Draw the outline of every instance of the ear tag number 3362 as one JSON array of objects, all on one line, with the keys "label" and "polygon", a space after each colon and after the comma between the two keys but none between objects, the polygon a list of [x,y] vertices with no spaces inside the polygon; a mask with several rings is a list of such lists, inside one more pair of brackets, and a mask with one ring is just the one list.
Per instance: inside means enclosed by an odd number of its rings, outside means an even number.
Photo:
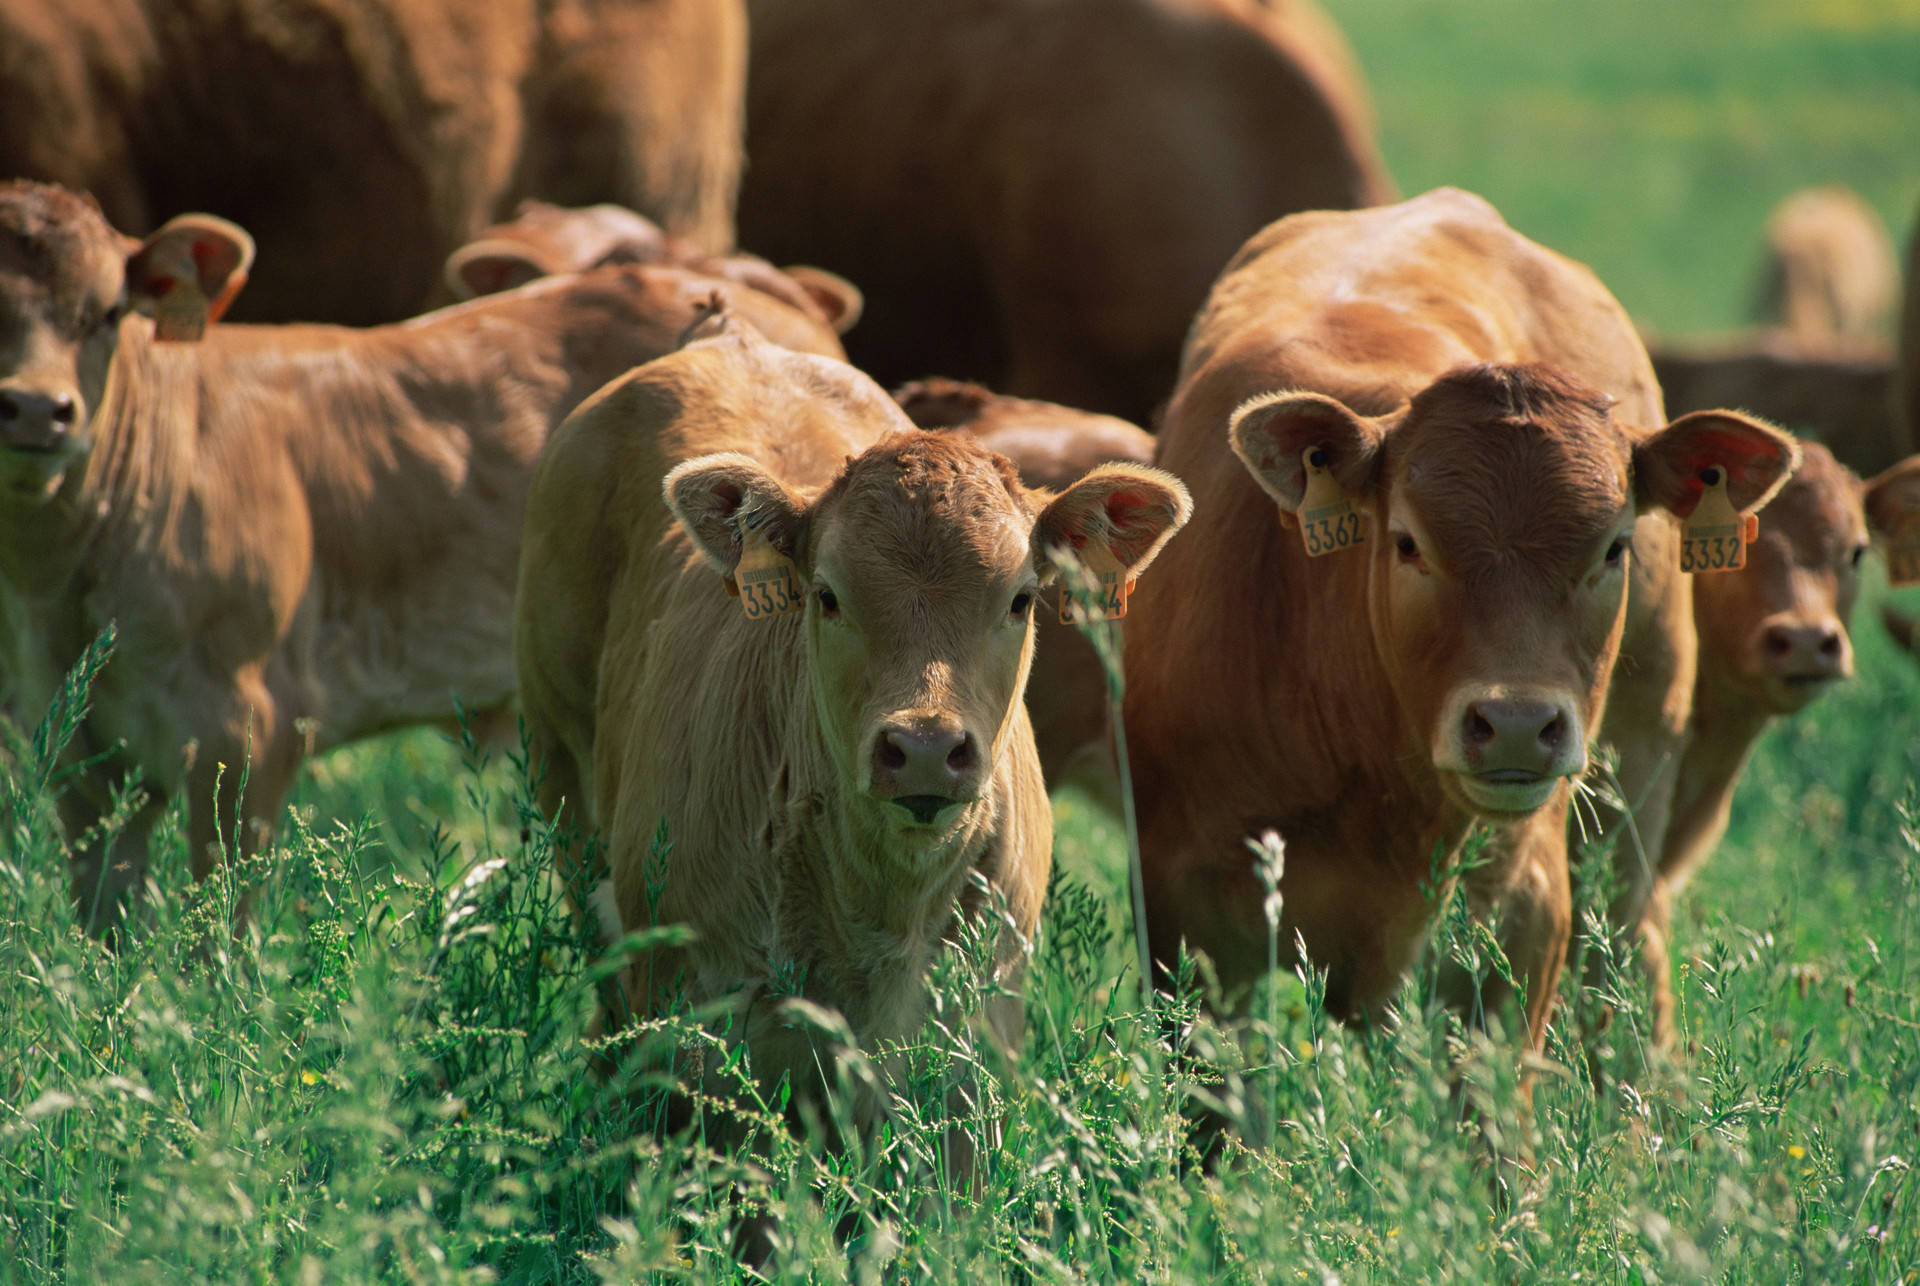
[{"label": "ear tag number 3362", "polygon": [[1727,493],[1728,474],[1721,466],[1709,466],[1699,475],[1706,488],[1697,506],[1684,521],[1681,548],[1681,571],[1696,573],[1736,571],[1744,568],[1746,544],[1758,536],[1758,515],[1742,515],[1736,511]]},{"label": "ear tag number 3362", "polygon": [[761,532],[750,527],[742,533],[742,552],[732,581],[747,617],[756,620],[801,610],[805,604],[796,569],[792,561],[775,549]]},{"label": "ear tag number 3362", "polygon": [[1317,446],[1306,449],[1302,455],[1305,478],[1304,494],[1297,511],[1306,554],[1317,557],[1360,545],[1366,540],[1359,511],[1327,468],[1324,449]]}]

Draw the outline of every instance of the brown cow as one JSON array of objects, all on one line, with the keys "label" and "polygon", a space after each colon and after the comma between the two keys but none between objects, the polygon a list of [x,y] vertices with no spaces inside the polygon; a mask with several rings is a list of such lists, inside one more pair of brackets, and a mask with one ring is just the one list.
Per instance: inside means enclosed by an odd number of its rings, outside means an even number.
[{"label": "brown cow", "polygon": [[748,83],[748,167],[741,180],[742,241],[779,260],[804,259],[850,276],[866,294],[870,322],[848,340],[855,362],[890,386],[934,371],[979,380],[999,390],[1148,421],[1170,389],[1186,327],[1213,279],[1242,241],[1271,219],[1294,210],[1368,205],[1392,195],[1353,62],[1329,21],[1302,0],[948,0],[936,5],[877,0],[754,0],[750,7],[753,74]]},{"label": "brown cow", "polygon": [[574,203],[611,199],[638,208],[709,252],[729,248],[740,157],[746,50],[744,0],[368,0],[0,0],[0,173],[47,180],[94,192],[117,227],[147,229],[175,209],[218,209],[252,229],[263,251],[258,274],[238,307],[241,316],[367,324],[409,316],[426,303],[445,256],[523,194]]},{"label": "brown cow", "polygon": [[1796,338],[1813,343],[1878,338],[1886,333],[1898,291],[1899,267],[1892,238],[1879,214],[1851,189],[1836,185],[1800,190],[1783,199],[1770,215],[1765,228],[1765,250],[1755,312],[1762,326],[1776,326]]},{"label": "brown cow", "polygon": [[[1867,514],[1870,527],[1887,552],[1892,581],[1897,585],[1920,582],[1920,455],[1896,464],[1868,484]],[[1888,601],[1882,605],[1882,623],[1899,646],[1920,657],[1920,621]]]},{"label": "brown cow", "polygon": [[[963,428],[990,449],[1014,462],[1025,486],[1063,490],[1099,465],[1118,462],[1152,463],[1154,440],[1143,430],[1127,421],[1048,403],[996,395],[978,385],[943,379],[926,379],[905,385],[894,393],[910,420],[922,428]],[[1112,762],[1106,743],[1108,724],[1107,683],[1100,659],[1079,626],[1063,624],[1059,612],[1041,612],[1034,664],[1026,701],[1045,778],[1051,788],[1071,779],[1103,795],[1114,785]]]},{"label": "brown cow", "polygon": [[[1021,699],[1033,646],[1032,614],[1058,546],[1138,572],[1186,517],[1189,499],[1177,481],[1144,466],[1105,466],[1056,497],[1022,487],[1009,464],[963,435],[917,431],[878,386],[847,365],[782,352],[723,316],[707,335],[605,388],[558,430],[530,496],[515,634],[522,695],[548,814],[567,809],[606,840],[607,868],[564,872],[571,887],[606,876],[592,898],[608,932],[683,921],[697,931],[692,944],[635,961],[624,1002],[634,1013],[659,1013],[675,997],[728,1004],[763,1085],[791,1075],[797,1101],[815,1101],[822,1060],[780,1003],[792,994],[839,1009],[861,1043],[911,1035],[925,1016],[927,969],[959,917],[983,913],[985,877],[1017,933],[1000,935],[998,966],[1011,983],[1035,926],[1050,864],[1051,814]],[[661,825],[674,846],[663,883],[644,868]],[[1008,1040],[1018,1033],[1018,1004],[996,1003],[994,1023]]]},{"label": "brown cow", "polygon": [[1766,507],[1757,541],[1748,548],[1745,568],[1729,574],[1695,577],[1694,606],[1700,649],[1693,711],[1656,879],[1638,924],[1642,958],[1654,987],[1654,1036],[1658,1045],[1671,1044],[1673,1015],[1668,948],[1672,900],[1717,847],[1727,828],[1734,789],[1760,734],[1778,717],[1793,715],[1854,669],[1848,624],[1868,543],[1868,512],[1889,510],[1903,479],[1920,494],[1920,458],[1866,485],[1818,444],[1807,443],[1798,470]]},{"label": "brown cow", "polygon": [[[118,653],[98,682],[75,757],[125,747],[116,762],[140,773],[150,795],[106,863],[98,850],[75,855],[75,895],[96,925],[107,925],[145,872],[147,835],[169,797],[187,792],[196,875],[214,862],[217,819],[233,819],[241,766],[251,759],[245,818],[262,827],[275,816],[303,751],[450,713],[453,694],[483,713],[511,697],[510,610],[523,500],[534,457],[559,419],[607,379],[670,349],[716,290],[729,292],[742,312],[837,355],[834,333],[778,300],[678,268],[622,267],[561,279],[383,328],[217,326],[199,343],[156,343],[154,321],[122,314],[130,301],[177,328],[183,299],[222,300],[246,255],[233,225],[189,215],[140,244],[114,231],[93,204],[54,186],[0,185],[0,576],[0,696],[13,717],[37,717],[81,649],[110,621],[118,624]],[[108,784],[96,773],[67,795],[69,834],[77,839],[107,804]]]},{"label": "brown cow", "polygon": [[[1451,863],[1477,817],[1519,828],[1466,880],[1474,912],[1499,918],[1516,971],[1527,980],[1530,1036],[1540,1042],[1569,933],[1565,779],[1584,771],[1622,636],[1637,644],[1644,703],[1685,702],[1693,678],[1686,599],[1667,518],[1699,503],[1706,466],[1721,465],[1740,511],[1759,505],[1792,466],[1792,439],[1732,414],[1696,414],[1666,426],[1646,355],[1623,312],[1589,271],[1520,237],[1480,198],[1445,188],[1383,210],[1300,214],[1270,225],[1233,260],[1194,325],[1157,459],[1192,487],[1198,516],[1126,618],[1126,708],[1152,950],[1165,963],[1183,942],[1208,952],[1230,994],[1266,969],[1268,932],[1245,838],[1271,826],[1287,842],[1279,954],[1290,961],[1297,931],[1313,964],[1328,970],[1328,1007],[1344,1017],[1378,1010],[1426,943],[1435,865]],[[1629,561],[1641,601],[1628,612]]]}]

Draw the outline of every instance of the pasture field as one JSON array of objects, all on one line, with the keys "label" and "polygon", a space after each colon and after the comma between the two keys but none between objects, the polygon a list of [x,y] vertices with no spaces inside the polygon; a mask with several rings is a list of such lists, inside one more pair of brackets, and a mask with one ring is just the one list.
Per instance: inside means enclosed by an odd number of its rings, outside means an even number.
[{"label": "pasture field", "polygon": [[[1027,980],[1027,1044],[1010,1060],[971,1032],[981,996],[978,943],[959,944],[942,966],[927,1038],[899,1054],[892,1119],[872,1138],[836,1155],[772,1127],[752,1158],[657,1142],[646,1129],[658,1097],[645,1083],[612,1089],[587,1072],[593,966],[544,872],[551,834],[532,812],[516,757],[419,732],[353,747],[310,766],[272,852],[240,874],[259,881],[246,933],[230,940],[231,882],[190,891],[179,819],[163,829],[150,925],[116,956],[76,933],[51,801],[65,783],[44,768],[72,709],[11,729],[0,749],[0,1282],[696,1282],[753,1280],[727,1253],[736,1201],[778,1211],[787,1248],[766,1271],[781,1282],[1920,1282],[1920,668],[1885,641],[1874,616],[1886,592],[1876,561],[1854,623],[1860,674],[1764,741],[1738,795],[1731,834],[1677,914],[1680,1058],[1646,1052],[1644,996],[1626,966],[1596,995],[1569,980],[1529,1113],[1518,1112],[1512,1044],[1463,1033],[1428,1002],[1432,968],[1408,982],[1394,1024],[1353,1032],[1325,1020],[1311,973],[1278,978],[1254,999],[1250,1031],[1229,1041],[1193,1017],[1193,991],[1148,1013],[1133,969],[1121,827],[1080,794],[1058,796],[1057,878]],[[1757,232],[1774,199],[1808,182],[1852,182],[1904,233],[1920,188],[1920,7],[1911,0],[1614,0],[1337,0],[1374,92],[1390,162],[1406,192],[1449,181],[1484,192],[1520,230],[1592,263],[1638,317],[1669,331],[1730,328],[1743,320]],[[983,1136],[1004,1119],[1004,1142],[973,1191],[948,1190],[939,1163],[949,1127]],[[1238,1127],[1211,1168],[1195,1163],[1185,1113],[1198,1102]],[[1433,952],[1485,972],[1503,963],[1453,910]],[[1605,1089],[1596,1092],[1574,1029],[1605,1002],[1614,1013],[1597,1047]],[[958,1079],[977,1088],[978,1114],[955,1121],[942,1105]],[[686,1016],[662,1023],[657,1040],[696,1039]]]}]

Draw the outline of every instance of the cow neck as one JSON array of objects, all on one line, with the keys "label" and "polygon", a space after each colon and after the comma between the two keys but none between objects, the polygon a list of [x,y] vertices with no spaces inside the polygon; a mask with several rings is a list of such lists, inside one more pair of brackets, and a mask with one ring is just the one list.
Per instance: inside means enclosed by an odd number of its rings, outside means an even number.
[{"label": "cow neck", "polygon": [[1668,829],[1663,846],[1663,869],[1669,865],[1664,856],[1670,853],[1679,865],[1690,865],[1698,853],[1711,848],[1724,832],[1731,795],[1757,741],[1775,717],[1716,669],[1710,658],[1704,658],[1696,684],[1687,742],[1677,776]]}]

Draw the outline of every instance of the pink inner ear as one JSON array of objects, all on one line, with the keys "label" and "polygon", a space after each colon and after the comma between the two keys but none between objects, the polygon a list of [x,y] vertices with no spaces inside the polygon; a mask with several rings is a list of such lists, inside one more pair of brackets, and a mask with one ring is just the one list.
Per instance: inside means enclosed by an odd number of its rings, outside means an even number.
[{"label": "pink inner ear", "polygon": [[1784,460],[1784,453],[1773,443],[1757,434],[1703,430],[1691,436],[1684,475],[1680,478],[1685,496],[1672,510],[1682,518],[1690,516],[1708,487],[1700,475],[1709,467],[1717,465],[1729,472],[1729,482],[1762,490],[1762,470],[1778,468]]}]

